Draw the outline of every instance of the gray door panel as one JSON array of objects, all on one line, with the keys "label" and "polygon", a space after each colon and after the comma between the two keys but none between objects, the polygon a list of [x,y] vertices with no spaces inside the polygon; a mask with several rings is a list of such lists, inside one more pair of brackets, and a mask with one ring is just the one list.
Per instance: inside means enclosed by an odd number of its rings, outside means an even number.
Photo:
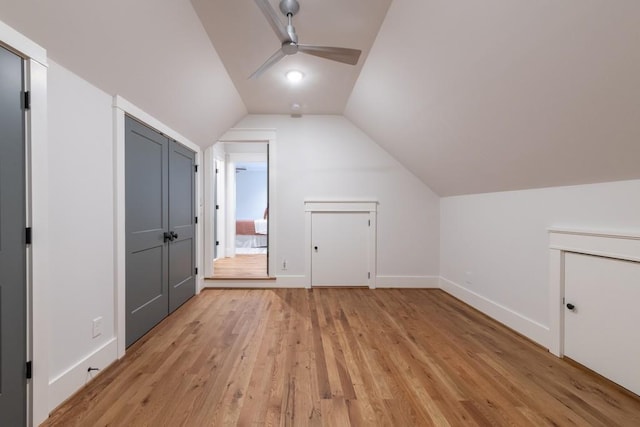
[{"label": "gray door panel", "polygon": [[172,140],[170,147],[170,179],[169,212],[170,230],[179,236],[170,243],[169,256],[169,311],[172,312],[195,294],[195,178],[194,174],[195,158],[195,153]]},{"label": "gray door panel", "polygon": [[164,234],[168,227],[168,155],[169,139],[131,118],[127,117],[125,124],[126,136],[125,140],[126,232],[126,345],[129,346],[164,318],[168,313],[168,248],[164,240]]},{"label": "gray door panel", "polygon": [[[126,282],[126,346],[130,345],[195,294],[195,179],[194,175],[195,153],[131,118],[126,118],[126,233],[127,237]],[[171,232],[174,236],[170,240],[165,236]]]},{"label": "gray door panel", "polygon": [[20,57],[0,47],[0,426],[17,426],[26,425],[26,379],[25,374],[26,352],[26,273],[25,228],[25,154],[24,113],[22,101],[23,83],[23,62]]}]

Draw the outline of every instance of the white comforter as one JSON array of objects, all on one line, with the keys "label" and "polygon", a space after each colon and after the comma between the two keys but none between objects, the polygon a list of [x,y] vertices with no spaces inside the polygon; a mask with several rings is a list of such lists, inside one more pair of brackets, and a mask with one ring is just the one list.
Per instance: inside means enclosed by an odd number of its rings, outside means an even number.
[{"label": "white comforter", "polygon": [[261,234],[265,235],[268,234],[268,220],[264,219],[256,219],[254,222],[255,230],[256,234]]}]

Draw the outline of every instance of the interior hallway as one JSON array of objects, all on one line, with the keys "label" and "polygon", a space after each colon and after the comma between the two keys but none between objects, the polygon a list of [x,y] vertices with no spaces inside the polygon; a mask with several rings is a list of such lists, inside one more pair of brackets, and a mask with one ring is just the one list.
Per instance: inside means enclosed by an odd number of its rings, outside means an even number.
[{"label": "interior hallway", "polygon": [[240,254],[233,257],[221,258],[214,261],[214,272],[213,279],[263,279],[268,278],[267,269],[267,254]]}]

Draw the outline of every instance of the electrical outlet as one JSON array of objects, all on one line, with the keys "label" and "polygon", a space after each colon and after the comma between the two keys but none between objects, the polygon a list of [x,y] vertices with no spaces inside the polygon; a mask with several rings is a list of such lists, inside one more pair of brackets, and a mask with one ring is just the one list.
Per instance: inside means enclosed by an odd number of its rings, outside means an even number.
[{"label": "electrical outlet", "polygon": [[102,333],[102,327],[103,319],[102,317],[98,317],[94,319],[93,318],[92,327],[92,337],[95,338],[101,335]]}]

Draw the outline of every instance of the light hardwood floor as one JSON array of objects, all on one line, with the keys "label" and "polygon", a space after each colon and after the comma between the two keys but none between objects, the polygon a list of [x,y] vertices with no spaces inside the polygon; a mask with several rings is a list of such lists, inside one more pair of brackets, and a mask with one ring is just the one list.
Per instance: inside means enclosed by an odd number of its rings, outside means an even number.
[{"label": "light hardwood floor", "polygon": [[589,372],[560,359],[439,290],[291,289],[287,290],[209,290],[192,299],[129,349],[124,359],[107,370],[52,414],[46,426],[266,426],[270,425],[315,426],[429,426],[509,425],[514,426],[640,426],[640,398]]},{"label": "light hardwood floor", "polygon": [[267,278],[267,254],[250,254],[248,255],[236,255],[235,257],[223,258],[214,261],[214,279],[262,279]]}]

